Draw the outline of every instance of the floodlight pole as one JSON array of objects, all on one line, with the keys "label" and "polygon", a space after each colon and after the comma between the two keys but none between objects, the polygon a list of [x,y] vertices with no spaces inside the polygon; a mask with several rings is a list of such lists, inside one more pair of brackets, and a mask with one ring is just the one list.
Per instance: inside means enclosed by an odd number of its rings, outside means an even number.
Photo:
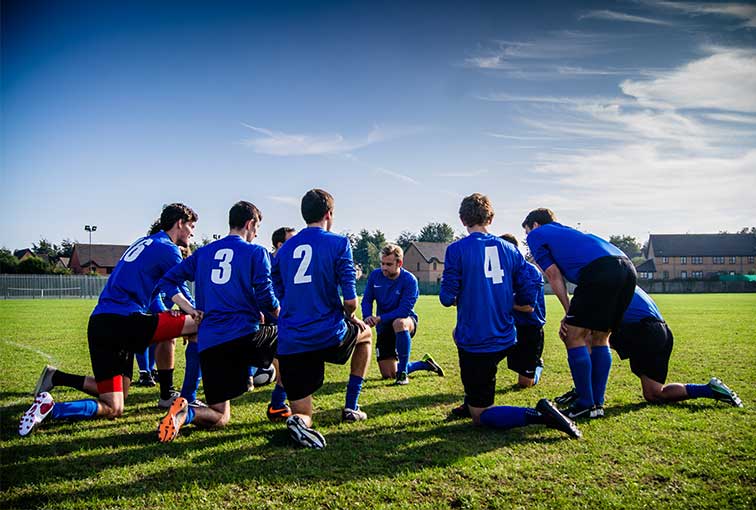
[{"label": "floodlight pole", "polygon": [[89,236],[89,271],[91,274],[92,270],[92,258],[91,254],[92,246],[92,232],[96,231],[98,226],[94,225],[85,225],[84,230],[88,232]]}]

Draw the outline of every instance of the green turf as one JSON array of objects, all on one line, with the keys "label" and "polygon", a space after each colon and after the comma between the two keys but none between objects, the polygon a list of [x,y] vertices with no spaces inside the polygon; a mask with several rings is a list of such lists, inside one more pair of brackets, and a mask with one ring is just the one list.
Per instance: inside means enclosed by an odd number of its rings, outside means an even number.
[{"label": "green turf", "polygon": [[[669,381],[703,383],[715,374],[740,393],[746,407],[738,409],[705,399],[664,406],[645,405],[637,378],[631,374],[628,363],[615,358],[608,390],[606,418],[581,425],[585,439],[576,442],[555,431],[536,426],[505,432],[473,428],[468,421],[447,421],[448,410],[461,400],[462,391],[451,334],[455,311],[441,308],[435,297],[423,296],[417,307],[421,322],[414,344],[414,359],[429,351],[446,368],[446,378],[418,372],[407,387],[395,387],[379,379],[374,360],[360,402],[371,418],[366,422],[342,426],[339,421],[347,375],[346,367],[329,367],[324,388],[316,396],[315,426],[327,436],[328,446],[323,452],[293,448],[282,425],[269,423],[264,416],[269,386],[234,400],[231,423],[223,430],[203,431],[188,425],[171,445],[156,443],[155,427],[162,414],[154,407],[158,396],[155,388],[135,388],[128,401],[123,419],[70,423],[45,422],[30,438],[17,437],[17,419],[32,401],[29,394],[43,365],[48,361],[71,372],[89,372],[85,330],[93,300],[0,301],[1,502],[3,508],[318,508],[386,508],[390,507],[447,508],[755,508],[756,496],[756,295],[745,295],[664,295],[655,297],[676,337]],[[550,295],[543,382],[531,390],[513,390],[514,373],[501,369],[496,402],[500,404],[531,406],[541,397],[555,397],[571,385],[564,349],[556,334],[558,304]],[[53,390],[57,400],[81,398],[74,390]],[[177,383],[182,377],[183,355],[178,355]]]}]

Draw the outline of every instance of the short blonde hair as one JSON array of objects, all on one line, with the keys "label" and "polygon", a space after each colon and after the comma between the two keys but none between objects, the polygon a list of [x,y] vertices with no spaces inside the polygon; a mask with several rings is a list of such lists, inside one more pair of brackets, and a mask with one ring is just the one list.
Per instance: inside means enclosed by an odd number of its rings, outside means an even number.
[{"label": "short blonde hair", "polygon": [[403,250],[400,246],[395,244],[389,243],[382,248],[381,253],[382,257],[393,255],[399,260],[403,260]]}]

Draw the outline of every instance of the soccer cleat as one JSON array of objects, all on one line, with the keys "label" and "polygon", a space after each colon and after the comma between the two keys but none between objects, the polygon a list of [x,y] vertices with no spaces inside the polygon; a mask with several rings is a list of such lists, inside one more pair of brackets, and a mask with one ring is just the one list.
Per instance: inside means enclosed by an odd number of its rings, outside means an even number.
[{"label": "soccer cleat", "polygon": [[572,389],[560,396],[555,398],[554,401],[555,404],[561,407],[565,407],[565,408],[570,406],[577,400],[579,396],[575,388]]},{"label": "soccer cleat", "polygon": [[167,414],[160,422],[158,426],[158,440],[163,443],[173,441],[176,437],[181,427],[184,423],[187,417],[189,404],[185,398],[179,396],[171,404]]},{"label": "soccer cleat", "polygon": [[580,438],[582,434],[575,423],[557,409],[555,405],[550,402],[546,399],[542,399],[538,401],[535,410],[544,418],[546,427],[554,428],[563,432],[564,432],[573,438]]},{"label": "soccer cleat", "polygon": [[290,436],[294,442],[304,447],[316,449],[324,449],[327,443],[323,435],[312,428],[306,426],[301,417],[297,415],[291,415],[286,421],[286,425],[289,432]]},{"label": "soccer cleat", "polygon": [[156,384],[156,382],[149,371],[143,371],[139,370],[139,378],[135,384],[136,386],[143,387],[154,387]]},{"label": "soccer cleat", "polygon": [[407,385],[409,384],[409,380],[408,375],[406,372],[400,372],[402,373],[398,373],[395,380],[394,385]]},{"label": "soccer cleat", "polygon": [[458,418],[471,418],[471,414],[469,408],[467,404],[463,402],[463,403],[458,406],[451,409],[451,415]]},{"label": "soccer cleat", "polygon": [[743,407],[742,401],[738,395],[722,382],[719,378],[713,377],[707,384],[712,391],[716,400],[725,402],[735,407]]},{"label": "soccer cleat", "polygon": [[208,406],[207,404],[202,401],[198,399],[195,399],[187,404],[189,407],[198,408],[207,408]]},{"label": "soccer cleat", "polygon": [[41,393],[48,393],[54,386],[52,380],[53,374],[58,370],[54,366],[46,365],[39,377],[34,390],[34,396],[38,395]]},{"label": "soccer cleat", "polygon": [[359,409],[354,409],[344,408],[342,412],[342,422],[352,422],[363,421],[367,419],[367,414],[363,411]]},{"label": "soccer cleat", "polygon": [[432,372],[436,373],[440,377],[444,377],[444,372],[440,365],[438,365],[432,357],[427,353],[425,353],[421,360],[426,363],[430,366]]},{"label": "soccer cleat", "polygon": [[33,405],[22,415],[18,429],[19,435],[23,437],[29,435],[51,412],[55,404],[51,395],[45,391],[36,396]]},{"label": "soccer cleat", "polygon": [[180,392],[172,388],[169,398],[165,399],[160,398],[158,401],[157,407],[161,409],[169,409],[176,400],[176,399],[180,397]]},{"label": "soccer cleat", "polygon": [[592,409],[590,417],[593,418],[603,418],[605,415],[605,413],[603,405],[594,405],[593,409]]},{"label": "soccer cleat", "polygon": [[577,402],[573,402],[573,403],[564,413],[567,417],[573,420],[587,418],[594,418],[594,406],[584,407],[580,406]]},{"label": "soccer cleat", "polygon": [[268,418],[271,422],[280,422],[285,420],[289,418],[292,414],[291,410],[289,406],[285,404],[282,408],[274,408],[272,404],[269,404],[267,408],[266,414]]}]

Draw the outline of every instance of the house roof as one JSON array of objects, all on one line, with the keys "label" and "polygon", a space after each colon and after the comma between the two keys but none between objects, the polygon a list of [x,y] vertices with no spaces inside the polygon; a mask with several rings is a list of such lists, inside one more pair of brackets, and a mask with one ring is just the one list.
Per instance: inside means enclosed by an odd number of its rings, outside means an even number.
[{"label": "house roof", "polygon": [[21,258],[28,253],[29,254],[34,255],[33,251],[31,249],[28,248],[24,249],[14,250],[13,255],[17,258]]},{"label": "house roof", "polygon": [[434,258],[437,262],[444,263],[444,258],[446,249],[450,243],[424,242],[412,242],[411,245],[414,245],[418,251],[427,263],[433,262]]},{"label": "house roof", "polygon": [[651,234],[649,241],[655,256],[756,256],[756,235],[750,234]]},{"label": "house roof", "polygon": [[[118,261],[129,246],[125,245],[97,244],[91,244],[91,259],[95,266],[102,267],[115,267]],[[80,266],[85,266],[90,265],[89,252],[90,245],[86,243],[78,243],[74,245],[74,251],[78,253],[79,262]]]},{"label": "house roof", "polygon": [[655,263],[653,259],[649,259],[636,266],[636,271],[639,272],[657,272],[656,268]]}]

